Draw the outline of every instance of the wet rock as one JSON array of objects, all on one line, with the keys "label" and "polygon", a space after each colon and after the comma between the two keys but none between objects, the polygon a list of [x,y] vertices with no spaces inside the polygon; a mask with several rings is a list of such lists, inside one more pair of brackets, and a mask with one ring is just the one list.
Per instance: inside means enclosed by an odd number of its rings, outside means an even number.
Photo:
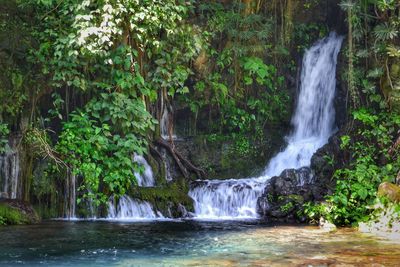
[{"label": "wet rock", "polygon": [[301,221],[304,219],[299,216],[298,211],[306,201],[312,200],[312,191],[310,187],[313,175],[310,168],[305,167],[298,169],[291,169],[285,170],[278,176],[271,178],[265,189],[264,194],[258,199],[257,208],[258,213],[264,216],[267,220],[280,221]]},{"label": "wet rock", "polygon": [[387,198],[391,201],[396,203],[400,203],[400,186],[388,182],[384,182],[379,185],[378,192],[378,196]]},{"label": "wet rock", "polygon": [[343,159],[344,157],[340,147],[340,134],[336,134],[329,139],[328,143],[316,151],[316,153],[312,156],[310,168],[313,170],[316,180],[320,182],[329,182],[335,170],[339,168],[343,165]]},{"label": "wet rock", "polygon": [[315,201],[322,201],[324,197],[332,192],[335,186],[335,181],[332,177],[336,169],[340,168],[343,164],[343,153],[340,148],[340,141],[339,134],[331,137],[326,145],[317,150],[311,160],[310,168],[306,167],[298,169],[291,169],[285,170],[278,176],[271,178],[268,184],[265,188],[264,193],[258,200],[257,207],[257,211],[267,220],[288,222],[295,221],[303,222],[305,219],[301,214],[304,202]]}]

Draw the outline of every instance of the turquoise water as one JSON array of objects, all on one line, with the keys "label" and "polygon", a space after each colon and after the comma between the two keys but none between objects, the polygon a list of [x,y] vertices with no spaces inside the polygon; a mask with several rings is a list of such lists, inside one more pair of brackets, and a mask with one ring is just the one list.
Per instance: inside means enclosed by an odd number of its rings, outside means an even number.
[{"label": "turquoise water", "polygon": [[400,266],[400,244],[394,244],[379,238],[360,234],[350,229],[342,229],[335,233],[326,233],[315,227],[297,226],[273,226],[254,221],[235,222],[231,221],[218,222],[190,221],[120,222],[98,221],[94,222],[84,221],[70,222],[52,221],[36,225],[0,227],[0,266],[14,266],[18,265],[33,266],[43,265],[48,266],[288,266],[327,266],[333,264],[355,264],[359,266],[377,263],[386,266]]}]

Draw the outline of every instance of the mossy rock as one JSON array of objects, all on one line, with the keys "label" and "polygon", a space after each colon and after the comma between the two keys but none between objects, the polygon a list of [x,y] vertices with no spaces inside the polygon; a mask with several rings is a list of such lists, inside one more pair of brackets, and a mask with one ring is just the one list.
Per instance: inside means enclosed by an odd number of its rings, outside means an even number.
[{"label": "mossy rock", "polygon": [[133,189],[129,194],[133,198],[149,202],[156,210],[161,212],[164,216],[171,217],[183,217],[186,215],[182,213],[182,206],[184,206],[187,211],[193,211],[193,201],[187,194],[189,189],[183,184],[177,183],[173,183],[162,187],[138,187]]},{"label": "mossy rock", "polygon": [[17,224],[30,224],[39,222],[39,218],[37,214],[30,204],[16,200],[12,200],[4,199],[0,201],[0,224],[14,225]]},{"label": "mossy rock", "polygon": [[388,182],[384,182],[379,185],[378,192],[378,196],[380,197],[384,197],[395,203],[400,203],[400,186],[398,186],[394,184]]}]

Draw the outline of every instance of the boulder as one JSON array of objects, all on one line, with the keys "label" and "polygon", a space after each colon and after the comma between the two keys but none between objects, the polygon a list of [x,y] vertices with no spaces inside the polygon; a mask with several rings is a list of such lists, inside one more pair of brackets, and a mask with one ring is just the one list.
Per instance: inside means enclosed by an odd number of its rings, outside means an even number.
[{"label": "boulder", "polygon": [[384,182],[379,185],[378,192],[378,196],[380,197],[384,197],[395,203],[400,203],[400,186],[388,182]]},{"label": "boulder", "polygon": [[305,167],[298,169],[289,169],[285,170],[279,175],[270,179],[264,190],[264,194],[258,199],[257,208],[258,213],[267,220],[288,222],[297,221],[302,222],[306,219],[302,217],[301,212],[303,208],[303,203],[311,201],[322,201],[326,195],[330,194],[335,187],[335,181],[332,177],[336,169],[340,168],[343,164],[344,155],[340,148],[340,142],[339,134],[331,136],[328,143],[322,147],[312,156],[310,167]]},{"label": "boulder", "polygon": [[310,167],[313,171],[317,180],[319,181],[323,180],[328,181],[332,176],[335,170],[339,168],[343,165],[343,157],[342,153],[340,146],[341,142],[339,134],[333,136],[329,139],[328,143],[319,149],[314,154],[311,159],[311,163]]},{"label": "boulder", "polygon": [[302,207],[305,202],[313,199],[310,186],[313,176],[310,168],[305,167],[298,169],[291,169],[285,170],[278,176],[272,177],[269,181],[262,196],[258,199],[257,206],[258,213],[262,215],[267,220],[288,222],[291,221],[303,221],[305,218],[300,218],[298,212]]},{"label": "boulder", "polygon": [[319,226],[321,230],[328,232],[336,231],[337,229],[336,225],[326,220],[322,217],[321,217],[319,221]]}]

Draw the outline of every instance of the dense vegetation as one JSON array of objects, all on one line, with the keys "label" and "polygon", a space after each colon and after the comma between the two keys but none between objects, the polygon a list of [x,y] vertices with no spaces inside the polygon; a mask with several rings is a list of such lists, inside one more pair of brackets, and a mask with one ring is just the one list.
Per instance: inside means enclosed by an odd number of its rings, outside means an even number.
[{"label": "dense vegetation", "polygon": [[[17,133],[21,134],[21,145],[28,151],[31,170],[33,162],[45,159],[45,168],[39,175],[27,171],[27,179],[39,201],[43,198],[52,201],[58,193],[48,184],[60,184],[71,173],[80,178],[79,188],[81,200],[89,199],[98,206],[112,196],[121,196],[137,184],[134,172],[143,172],[143,167],[132,161],[132,154],[149,155],[162,134],[162,118],[166,111],[177,107],[186,111],[191,122],[188,130],[191,135],[204,134],[210,140],[234,140],[236,155],[243,156],[256,151],[252,145],[256,141],[262,140],[267,132],[276,127],[287,127],[291,113],[293,78],[296,74],[297,64],[294,57],[299,55],[317,39],[327,34],[329,26],[320,22],[298,23],[292,19],[297,10],[318,10],[323,5],[317,1],[254,1],[112,0],[95,1],[91,0],[5,0],[0,11],[0,152],[6,151],[9,136]],[[337,224],[350,224],[366,219],[372,212],[367,207],[376,201],[376,192],[380,183],[385,181],[394,182],[400,170],[399,148],[395,144],[400,123],[400,3],[395,0],[343,0],[339,4],[347,19],[336,24],[343,25],[347,34],[344,63],[339,71],[348,91],[347,105],[337,113],[348,113],[348,122],[342,132],[342,148],[346,153],[342,168],[335,171],[336,189],[324,204],[307,204],[306,212],[310,218],[326,217]],[[177,155],[173,155],[186,179],[186,172],[199,171]],[[174,128],[170,126],[166,129],[171,138]],[[28,190],[25,199],[30,199]]]},{"label": "dense vegetation", "polygon": [[[384,199],[377,198],[377,188],[383,182],[394,182],[399,179],[400,171],[400,163],[398,143],[400,123],[399,108],[400,70],[400,56],[399,52],[400,30],[399,18],[400,4],[396,1],[342,1],[340,5],[347,13],[348,35],[348,44],[346,48],[348,67],[345,74],[348,86],[349,96],[350,122],[346,130],[346,134],[341,137],[342,143],[341,147],[345,152],[345,166],[335,172],[334,177],[338,181],[333,195],[327,197],[327,202],[319,205],[311,205],[306,207],[306,213],[313,218],[324,216],[333,222],[341,225],[345,225],[367,220],[373,211],[373,205],[380,202],[387,203]],[[396,206],[397,211],[400,211],[400,207]]]}]

